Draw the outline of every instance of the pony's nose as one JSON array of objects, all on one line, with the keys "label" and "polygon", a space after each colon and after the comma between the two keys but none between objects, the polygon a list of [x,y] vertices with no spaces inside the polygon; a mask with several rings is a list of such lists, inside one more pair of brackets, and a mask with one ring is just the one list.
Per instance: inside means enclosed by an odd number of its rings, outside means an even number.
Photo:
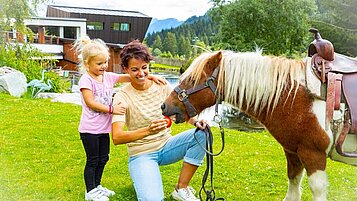
[{"label": "pony's nose", "polygon": [[167,108],[165,103],[164,102],[161,106],[161,109],[163,114],[167,112]]}]

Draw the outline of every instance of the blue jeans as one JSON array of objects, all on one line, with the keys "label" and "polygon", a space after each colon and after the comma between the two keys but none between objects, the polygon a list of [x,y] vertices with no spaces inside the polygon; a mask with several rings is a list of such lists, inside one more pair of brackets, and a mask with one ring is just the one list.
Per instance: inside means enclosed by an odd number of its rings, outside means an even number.
[{"label": "blue jeans", "polygon": [[[129,172],[139,201],[157,201],[164,200],[164,193],[162,181],[159,166],[171,164],[181,160],[181,159],[190,164],[197,166],[201,166],[205,155],[204,151],[198,144],[194,136],[195,129],[191,129],[174,136],[170,138],[166,144],[160,150],[153,152],[134,156],[129,158]],[[205,133],[201,130],[196,133],[196,137],[201,145],[205,148]]]}]

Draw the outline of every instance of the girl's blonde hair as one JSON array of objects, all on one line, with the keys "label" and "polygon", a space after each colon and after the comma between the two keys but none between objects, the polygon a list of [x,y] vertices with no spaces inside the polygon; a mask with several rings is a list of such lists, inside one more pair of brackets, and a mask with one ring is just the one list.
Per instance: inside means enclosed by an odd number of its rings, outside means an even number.
[{"label": "girl's blonde hair", "polygon": [[78,64],[80,72],[84,73],[88,71],[88,67],[85,64],[89,62],[91,58],[100,55],[106,55],[109,60],[109,49],[103,40],[99,39],[91,39],[87,36],[84,36],[79,39],[78,39],[74,42],[73,47],[76,50],[79,60],[80,63]]}]

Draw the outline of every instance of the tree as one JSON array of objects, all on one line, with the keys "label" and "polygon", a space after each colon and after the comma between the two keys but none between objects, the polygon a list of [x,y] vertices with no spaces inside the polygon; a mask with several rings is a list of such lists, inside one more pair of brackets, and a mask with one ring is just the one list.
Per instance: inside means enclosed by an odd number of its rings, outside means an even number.
[{"label": "tree", "polygon": [[0,21],[0,28],[3,30],[8,30],[12,27],[21,32],[25,31],[24,19],[28,19],[32,16],[30,15],[35,15],[38,5],[47,1],[48,0],[0,0],[0,19],[4,19]]},{"label": "tree", "polygon": [[357,56],[357,0],[346,0],[342,1],[332,0],[318,0],[317,3],[319,13],[312,19],[313,26],[319,30],[323,38],[330,40],[333,44],[336,52],[337,52],[352,56]]},{"label": "tree", "polygon": [[227,4],[221,5],[220,10],[221,15],[214,20],[219,20],[221,27],[218,37],[222,43],[223,48],[241,51],[250,51],[254,49],[258,46],[264,49],[264,52],[277,55],[286,54],[292,54],[305,50],[309,42],[309,35],[308,30],[310,26],[308,19],[316,10],[316,4],[310,0],[239,0]]},{"label": "tree", "polygon": [[179,39],[178,46],[178,54],[183,55],[187,57],[189,56],[190,52],[190,51],[192,48],[190,42],[190,40],[186,37],[185,37],[182,35],[181,34]]},{"label": "tree", "polygon": [[24,23],[25,19],[29,19],[32,15],[35,15],[38,5],[47,1],[48,0],[0,0],[0,43],[4,42],[3,41],[3,36],[2,31],[8,31],[12,29],[13,28],[17,30],[18,32],[23,33],[32,33],[30,29],[26,27]]},{"label": "tree", "polygon": [[168,32],[164,41],[164,50],[169,52],[173,55],[177,54],[177,42],[176,37],[174,33]]},{"label": "tree", "polygon": [[330,23],[336,26],[343,28],[357,31],[357,1],[355,0],[318,0],[318,3],[320,14],[318,17],[325,22]]},{"label": "tree", "polygon": [[154,49],[158,48],[156,49],[162,50],[163,47],[162,42],[160,35],[157,35],[157,36],[153,43],[152,48]]}]

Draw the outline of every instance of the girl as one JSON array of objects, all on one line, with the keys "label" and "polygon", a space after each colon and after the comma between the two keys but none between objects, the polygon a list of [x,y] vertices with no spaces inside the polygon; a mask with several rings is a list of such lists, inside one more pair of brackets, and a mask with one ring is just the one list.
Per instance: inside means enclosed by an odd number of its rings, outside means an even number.
[{"label": "girl", "polygon": [[[86,163],[84,171],[84,178],[86,187],[85,200],[102,201],[108,201],[110,196],[115,195],[115,192],[100,185],[103,171],[106,164],[109,159],[109,132],[111,132],[111,128],[112,114],[121,115],[125,114],[126,109],[119,104],[115,105],[112,104],[113,86],[119,82],[129,82],[131,78],[127,75],[121,75],[110,72],[105,72],[108,66],[109,50],[105,43],[99,39],[95,39],[91,40],[87,35],[81,39],[75,42],[74,46],[76,49],[80,59],[81,72],[85,71],[79,81],[79,86],[81,94],[82,110],[81,118],[78,130],[86,153]],[[149,78],[158,83],[167,83],[162,79],[153,76]]]}]

